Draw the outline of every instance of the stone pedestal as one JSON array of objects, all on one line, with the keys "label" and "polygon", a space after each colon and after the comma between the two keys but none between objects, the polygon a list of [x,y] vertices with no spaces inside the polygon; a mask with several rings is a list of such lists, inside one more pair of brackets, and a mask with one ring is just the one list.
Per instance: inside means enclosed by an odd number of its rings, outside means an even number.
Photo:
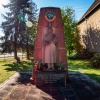
[{"label": "stone pedestal", "polygon": [[36,75],[35,82],[36,86],[44,86],[49,85],[56,84],[60,81],[64,81],[62,82],[66,87],[66,78],[68,77],[67,74],[66,70],[62,70],[60,71],[46,71],[44,72],[40,71],[36,71]]}]

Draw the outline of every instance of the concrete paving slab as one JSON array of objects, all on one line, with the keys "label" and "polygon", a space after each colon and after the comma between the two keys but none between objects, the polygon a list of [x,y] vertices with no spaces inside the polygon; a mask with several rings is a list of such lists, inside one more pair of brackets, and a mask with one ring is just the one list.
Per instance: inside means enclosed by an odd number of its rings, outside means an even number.
[{"label": "concrete paving slab", "polygon": [[3,83],[1,84],[0,85],[0,100],[100,100],[100,84],[93,80],[88,77],[87,75],[80,73],[72,72],[74,73],[69,73],[69,76],[70,82],[65,86],[62,85],[62,82],[60,82],[57,84],[56,85],[58,86],[53,85],[49,86],[37,87],[36,86],[31,84],[29,80],[31,76],[31,73],[16,73],[11,77]]}]

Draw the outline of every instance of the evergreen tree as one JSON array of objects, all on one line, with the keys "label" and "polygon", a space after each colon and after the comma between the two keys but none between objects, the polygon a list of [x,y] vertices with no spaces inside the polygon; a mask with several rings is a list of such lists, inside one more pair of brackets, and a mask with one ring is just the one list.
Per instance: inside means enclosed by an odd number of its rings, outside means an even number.
[{"label": "evergreen tree", "polygon": [[36,29],[37,27],[36,22],[32,28],[27,30],[26,39],[26,47],[25,45],[27,54],[27,59],[30,59],[30,56],[33,56],[34,46],[35,39],[36,35]]},{"label": "evergreen tree", "polygon": [[33,25],[31,26],[33,27],[29,28],[27,26],[26,36],[25,34],[26,38],[25,41],[26,39],[26,47],[25,45],[27,54],[27,59],[30,59],[30,56],[33,56],[34,44],[35,39],[36,35],[37,23],[37,12],[36,14],[37,10],[37,7],[34,2],[31,2],[31,4],[28,10],[33,14],[28,14],[27,19],[28,17],[28,21],[31,21]]},{"label": "evergreen tree", "polygon": [[[32,15],[34,10],[34,7],[33,8],[33,9],[30,10],[30,6],[32,8],[31,6],[32,6],[32,2],[29,0],[10,0],[10,3],[8,5],[4,5],[3,4],[4,8],[8,8],[10,11],[5,14],[7,15],[1,15],[4,17],[5,21],[1,23],[3,24],[1,26],[4,32],[5,36],[5,44],[7,40],[8,42],[9,40],[10,45],[9,43],[10,48],[13,47],[14,51],[14,56],[18,63],[19,61],[20,63],[20,60],[17,55],[17,50],[20,45],[22,48],[22,45],[25,41],[26,37],[25,39],[26,29],[25,19],[24,15],[25,16]],[[20,14],[24,16],[23,17],[22,16],[20,21],[19,18],[18,18]],[[35,3],[33,6],[34,6],[36,7]],[[36,12],[34,12],[34,15],[35,15]],[[12,43],[12,47],[11,45]]]}]

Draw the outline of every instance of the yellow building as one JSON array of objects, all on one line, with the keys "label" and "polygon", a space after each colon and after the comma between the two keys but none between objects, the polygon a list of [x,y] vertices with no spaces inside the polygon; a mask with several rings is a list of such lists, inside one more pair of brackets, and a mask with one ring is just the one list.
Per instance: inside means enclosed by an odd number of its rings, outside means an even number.
[{"label": "yellow building", "polygon": [[79,34],[81,39],[80,43],[81,41],[81,43],[84,47],[85,48],[90,52],[100,52],[100,0],[95,0],[94,2],[86,12],[83,16],[78,23],[78,27],[80,32]]}]

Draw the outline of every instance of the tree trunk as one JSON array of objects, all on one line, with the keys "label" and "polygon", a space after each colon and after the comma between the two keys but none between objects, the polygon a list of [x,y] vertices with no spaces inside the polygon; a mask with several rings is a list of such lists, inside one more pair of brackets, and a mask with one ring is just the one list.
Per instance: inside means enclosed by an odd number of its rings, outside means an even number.
[{"label": "tree trunk", "polygon": [[15,28],[14,41],[14,58],[16,59],[17,63],[20,63],[20,59],[17,55],[17,36],[16,36],[18,32],[18,19],[16,19],[15,24]]},{"label": "tree trunk", "polygon": [[17,63],[20,63],[20,59],[17,55],[17,40],[15,36],[14,47],[14,58],[16,59]]},{"label": "tree trunk", "polygon": [[30,59],[29,54],[29,49],[28,40],[26,46],[27,57],[28,61]]}]

